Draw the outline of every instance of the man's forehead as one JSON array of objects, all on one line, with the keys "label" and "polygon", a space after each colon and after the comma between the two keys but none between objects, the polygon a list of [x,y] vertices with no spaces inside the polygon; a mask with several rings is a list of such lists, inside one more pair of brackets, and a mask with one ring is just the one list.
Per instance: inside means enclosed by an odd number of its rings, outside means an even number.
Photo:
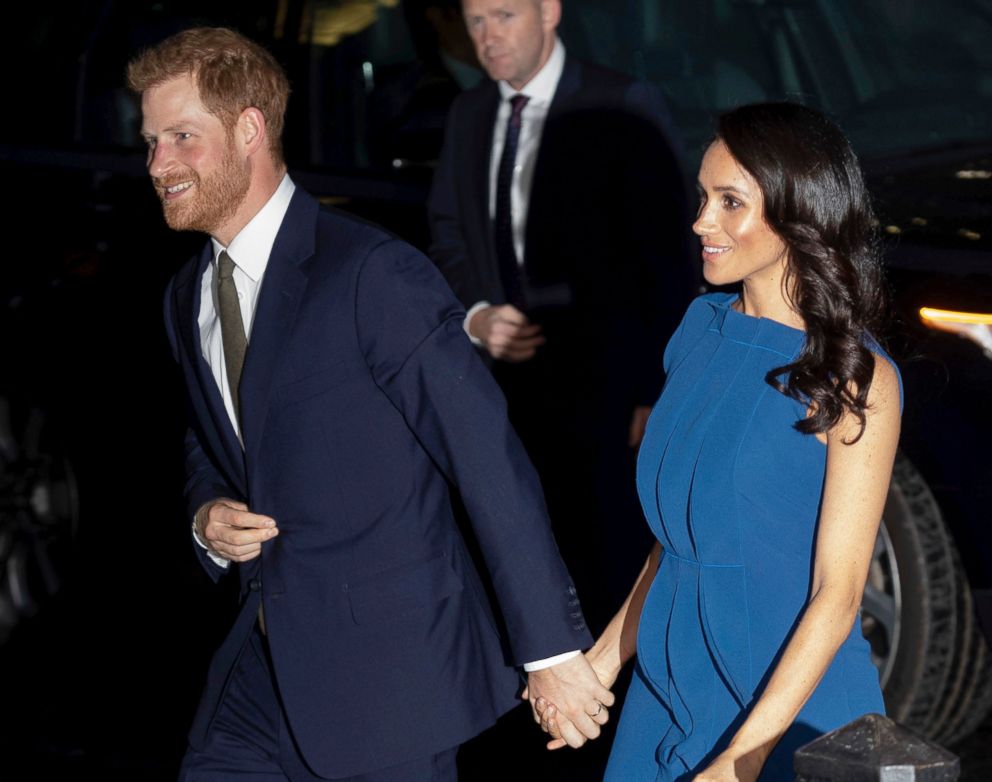
[{"label": "man's forehead", "polygon": [[144,123],[172,123],[182,120],[203,122],[208,117],[213,117],[203,104],[197,86],[190,75],[182,75],[168,80],[145,90],[142,95],[141,104]]},{"label": "man's forehead", "polygon": [[178,76],[167,79],[144,90],[141,97],[143,109],[147,106],[156,106],[194,104],[200,103],[199,91],[193,78],[187,74]]},{"label": "man's forehead", "polygon": [[462,0],[462,6],[463,12],[467,14],[492,13],[500,11],[518,11],[523,8],[540,6],[541,0]]}]

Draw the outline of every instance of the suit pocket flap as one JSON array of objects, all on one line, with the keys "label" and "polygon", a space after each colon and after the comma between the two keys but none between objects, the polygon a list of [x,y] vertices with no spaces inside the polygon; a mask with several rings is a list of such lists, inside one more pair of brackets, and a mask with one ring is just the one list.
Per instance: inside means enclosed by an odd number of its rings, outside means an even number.
[{"label": "suit pocket flap", "polygon": [[400,566],[357,583],[346,585],[353,618],[356,624],[366,624],[390,619],[398,619],[432,608],[443,599],[462,590],[462,585],[443,553],[438,553],[426,559]]},{"label": "suit pocket flap", "polygon": [[303,401],[333,388],[342,382],[342,369],[343,361],[339,363],[298,380],[286,384],[278,387],[277,394],[279,402],[285,405]]}]

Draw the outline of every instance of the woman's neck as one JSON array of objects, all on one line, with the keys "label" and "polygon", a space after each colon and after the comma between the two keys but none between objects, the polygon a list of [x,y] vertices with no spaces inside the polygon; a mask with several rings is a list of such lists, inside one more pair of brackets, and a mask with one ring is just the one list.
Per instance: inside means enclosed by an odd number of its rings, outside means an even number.
[{"label": "woman's neck", "polygon": [[741,295],[733,307],[738,311],[750,316],[773,320],[793,328],[804,330],[805,324],[802,318],[789,302],[785,294],[783,286],[779,280],[773,285],[755,285],[744,279]]}]

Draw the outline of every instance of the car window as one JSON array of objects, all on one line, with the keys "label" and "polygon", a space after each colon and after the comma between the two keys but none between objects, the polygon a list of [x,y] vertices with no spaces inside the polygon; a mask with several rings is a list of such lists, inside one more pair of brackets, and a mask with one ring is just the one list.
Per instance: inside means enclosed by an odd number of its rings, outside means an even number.
[{"label": "car window", "polygon": [[0,130],[0,143],[106,148],[141,149],[139,106],[123,85],[126,64],[135,53],[177,31],[199,24],[232,26],[268,47],[287,69],[293,91],[286,124],[286,153],[290,164],[362,169],[430,168],[439,154],[447,110],[455,95],[481,78],[456,0],[246,0],[240,2],[207,4],[185,0],[138,0],[126,3],[89,1],[57,8],[53,5],[15,11],[15,24],[25,34],[0,56],[8,72],[34,73],[32,80],[12,80],[10,99],[14,106],[31,106],[31,112]]},{"label": "car window", "polygon": [[475,83],[481,78],[456,2],[380,0],[316,0],[308,5],[309,19],[301,33],[308,46],[308,95],[296,107],[305,107],[305,117],[296,127],[306,133],[311,162],[325,165],[382,168],[424,167],[434,163],[439,153],[447,109],[460,90]]},{"label": "car window", "polygon": [[[446,111],[459,92],[482,79],[455,0],[254,0],[208,4],[191,0],[82,1],[70,4],[17,4],[9,11],[11,25],[21,33],[0,53],[6,73],[32,76],[8,79],[7,99],[17,120],[0,127],[0,143],[139,150],[138,107],[123,85],[125,64],[135,51],[194,24],[228,25],[268,46],[288,70],[293,88],[286,128],[287,158],[292,165],[387,171],[413,169],[428,173],[440,150]],[[990,0],[949,0],[934,14],[931,0],[666,0],[577,0],[565,3],[561,34],[569,52],[656,83],[666,94],[691,157],[698,159],[716,113],[744,102],[796,98],[827,111],[843,126],[864,158],[988,140],[992,109],[992,7]]]},{"label": "car window", "polygon": [[711,132],[713,115],[733,106],[752,101],[794,99],[821,108],[835,117],[850,135],[859,153],[867,157],[988,139],[992,109],[992,5],[986,0],[956,0],[941,4],[939,14],[927,0],[699,0],[592,0],[566,4],[562,32],[569,50],[656,83],[666,94],[691,154],[697,155]]}]

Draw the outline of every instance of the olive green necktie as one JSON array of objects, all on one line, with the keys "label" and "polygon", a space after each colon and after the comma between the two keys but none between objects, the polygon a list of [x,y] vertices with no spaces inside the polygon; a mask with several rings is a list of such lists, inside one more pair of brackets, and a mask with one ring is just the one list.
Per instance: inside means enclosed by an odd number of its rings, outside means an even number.
[{"label": "olive green necktie", "polygon": [[239,387],[247,344],[238,293],[233,276],[235,264],[225,250],[219,254],[218,278],[218,303],[225,363],[236,418],[240,429],[240,412]]},{"label": "olive green necktie", "polygon": [[[233,277],[235,264],[225,250],[219,254],[218,281],[218,303],[225,363],[236,417],[240,430],[239,389],[247,342],[237,290]],[[258,611],[259,628],[264,636],[266,632],[263,607],[260,603]]]}]

